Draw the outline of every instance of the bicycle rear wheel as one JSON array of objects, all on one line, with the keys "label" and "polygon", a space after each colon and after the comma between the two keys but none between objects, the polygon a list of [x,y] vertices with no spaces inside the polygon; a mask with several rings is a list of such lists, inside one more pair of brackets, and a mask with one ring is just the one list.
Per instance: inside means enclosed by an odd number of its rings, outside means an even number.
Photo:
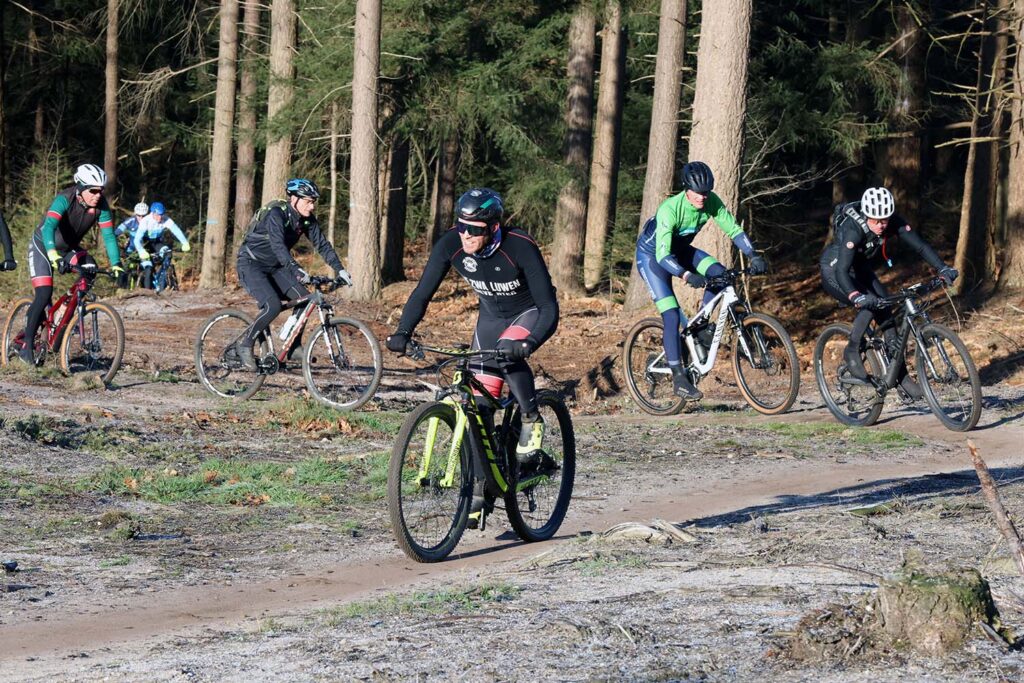
[{"label": "bicycle rear wheel", "polygon": [[309,339],[303,351],[303,371],[308,388],[316,399],[339,410],[355,410],[371,399],[380,383],[383,370],[381,351],[376,338],[365,324],[353,319],[336,317],[331,319],[326,326],[321,326]]},{"label": "bicycle rear wheel", "polygon": [[648,318],[637,322],[627,334],[621,357],[624,377],[629,394],[643,411],[653,415],[676,415],[684,406],[686,400],[674,394],[671,373],[664,354],[663,341],[663,324],[660,319]]},{"label": "bicycle rear wheel", "polygon": [[980,418],[982,407],[981,385],[978,372],[965,345],[955,332],[942,325],[932,323],[923,327],[921,331],[924,347],[918,347],[915,360],[918,375],[926,401],[934,414],[948,429],[955,431],[968,431],[975,426]]},{"label": "bicycle rear wheel", "polygon": [[[549,539],[557,532],[567,512],[573,490],[576,459],[574,431],[569,411],[561,397],[553,391],[539,391],[537,398],[539,411],[545,423],[543,450],[553,461],[555,468],[523,479],[514,476],[505,495],[506,513],[512,527],[524,541],[533,542]],[[521,428],[521,414],[518,405],[509,423],[509,430],[506,436],[506,447],[510,460],[514,458]]]},{"label": "bicycle rear wheel", "polygon": [[59,355],[61,369],[67,375],[78,373],[97,373],[105,385],[110,383],[120,367],[125,347],[125,333],[123,323],[120,316],[114,308],[103,302],[92,302],[86,304],[75,313],[64,332]]},{"label": "bicycle rear wheel", "polygon": [[179,282],[174,263],[173,262],[168,265],[167,282],[167,288],[173,291],[179,291]]},{"label": "bicycle rear wheel", "polygon": [[[217,396],[237,400],[246,400],[258,391],[266,378],[265,374],[254,372],[244,367],[231,348],[253,322],[247,315],[239,311],[227,309],[215,313],[204,322],[198,331],[194,347],[194,360],[198,378],[205,389]],[[254,345],[254,356],[261,358],[272,350],[262,335]]]},{"label": "bicycle rear wheel", "polygon": [[432,402],[420,406],[406,417],[394,444],[389,464],[387,486],[388,508],[393,532],[399,546],[407,556],[418,562],[437,562],[448,556],[458,543],[466,528],[472,496],[472,472],[468,440],[464,440],[465,426],[457,430],[457,417],[455,409],[451,404]]},{"label": "bicycle rear wheel", "polygon": [[[5,322],[0,339],[0,366],[5,367],[19,354],[22,344],[23,333],[26,325],[27,312],[33,300],[27,297],[16,300]],[[41,364],[45,358],[46,351],[45,334],[41,327],[37,334],[35,344],[36,349],[35,353],[36,363]]]},{"label": "bicycle rear wheel", "polygon": [[799,361],[792,340],[780,321],[772,316],[761,313],[753,313],[744,317],[741,327],[742,340],[737,338],[733,352],[733,369],[741,392],[749,404],[756,410],[764,414],[774,415],[784,412],[790,408],[796,399],[799,391]]},{"label": "bicycle rear wheel", "polygon": [[[838,323],[827,326],[819,337],[814,350],[813,361],[818,388],[827,408],[841,423],[856,426],[867,426],[876,422],[883,408],[883,401],[873,386],[852,383],[842,380],[850,378],[843,355],[849,340],[851,329],[849,324]],[[875,352],[862,353],[865,361],[865,367],[871,374],[879,376],[883,373]]]}]

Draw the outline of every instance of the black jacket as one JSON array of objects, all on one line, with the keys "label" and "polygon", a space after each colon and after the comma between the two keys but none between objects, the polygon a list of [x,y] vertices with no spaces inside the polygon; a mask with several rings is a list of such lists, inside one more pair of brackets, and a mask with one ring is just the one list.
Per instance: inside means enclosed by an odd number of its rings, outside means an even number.
[{"label": "black jacket", "polygon": [[342,263],[330,243],[321,231],[316,217],[303,218],[284,200],[275,200],[260,209],[253,218],[241,247],[239,255],[247,255],[259,264],[270,267],[286,267],[297,279],[301,278],[299,266],[291,255],[291,250],[303,234],[312,243],[325,262],[337,272],[343,269]]}]

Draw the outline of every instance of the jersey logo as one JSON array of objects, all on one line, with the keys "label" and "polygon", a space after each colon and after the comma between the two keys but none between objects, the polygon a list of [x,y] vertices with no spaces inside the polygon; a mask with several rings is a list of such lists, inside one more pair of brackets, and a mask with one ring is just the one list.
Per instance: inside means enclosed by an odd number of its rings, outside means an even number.
[{"label": "jersey logo", "polygon": [[469,256],[465,256],[463,260],[462,265],[468,272],[473,273],[477,271],[478,265],[476,259]]},{"label": "jersey logo", "polygon": [[849,249],[853,249],[855,248],[855,244],[851,241],[849,241],[846,243],[846,247]]}]

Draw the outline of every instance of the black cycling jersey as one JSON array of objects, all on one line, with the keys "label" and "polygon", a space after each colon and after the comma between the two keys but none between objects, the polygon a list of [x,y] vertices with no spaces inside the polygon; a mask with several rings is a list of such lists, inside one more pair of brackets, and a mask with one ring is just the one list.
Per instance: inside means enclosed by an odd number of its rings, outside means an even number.
[{"label": "black cycling jersey", "polygon": [[407,302],[398,326],[399,330],[411,333],[422,318],[431,299],[445,276],[452,267],[470,284],[478,296],[482,315],[494,318],[510,319],[532,308],[537,308],[540,314],[531,334],[540,344],[553,334],[558,322],[559,311],[554,287],[536,242],[522,229],[504,225],[498,249],[484,259],[464,253],[458,231],[454,228],[447,231],[434,246],[420,281]]},{"label": "black cycling jersey", "polygon": [[319,223],[314,215],[304,219],[286,200],[275,200],[260,209],[252,219],[240,250],[240,254],[245,253],[258,264],[270,267],[285,267],[295,276],[297,282],[301,277],[300,269],[289,251],[304,234],[314,246],[325,262],[337,272],[343,270],[343,266],[332,246],[320,230]]},{"label": "black cycling jersey", "polygon": [[865,267],[869,269],[881,262],[885,262],[890,266],[900,244],[904,244],[937,270],[941,270],[945,264],[933,249],[898,214],[891,217],[884,232],[880,235],[873,234],[868,227],[866,218],[860,210],[860,202],[851,202],[837,207],[833,241],[822,253],[819,263],[823,273],[830,275],[849,300],[859,292],[855,270],[862,272]]},{"label": "black cycling jersey", "polygon": [[3,254],[3,261],[13,261],[14,259],[12,240],[10,232],[2,213],[0,211],[0,246],[2,246]]}]

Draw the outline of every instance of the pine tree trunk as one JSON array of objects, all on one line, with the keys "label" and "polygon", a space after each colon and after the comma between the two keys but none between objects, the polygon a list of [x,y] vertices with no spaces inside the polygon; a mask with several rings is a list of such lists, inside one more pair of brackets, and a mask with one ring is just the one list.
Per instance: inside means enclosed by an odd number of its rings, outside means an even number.
[{"label": "pine tree trunk", "polygon": [[901,78],[893,109],[890,113],[893,129],[897,136],[887,142],[882,158],[884,184],[893,193],[899,213],[913,226],[917,226],[920,208],[922,147],[920,122],[924,111],[927,92],[924,69],[927,46],[925,33],[921,23],[929,20],[920,13],[926,10],[920,6],[901,3],[893,7],[895,29],[898,33],[894,51],[894,61],[901,66]]},{"label": "pine tree trunk", "polygon": [[237,254],[244,239],[246,230],[255,210],[256,151],[255,140],[257,120],[256,107],[257,84],[255,64],[259,48],[261,8],[258,0],[242,0],[244,9],[241,42],[240,77],[237,123],[237,165],[235,189],[233,254]]},{"label": "pine tree trunk", "polygon": [[[682,67],[684,55],[687,4],[685,0],[662,0],[661,9],[654,90],[644,191],[638,233],[660,204],[671,192],[675,169]],[[633,263],[625,301],[626,309],[637,309],[650,303],[649,293]]]},{"label": "pine tree trunk", "polygon": [[575,13],[570,28],[567,72],[569,84],[566,119],[567,135],[565,146],[565,164],[570,176],[559,197],[555,218],[555,230],[550,259],[550,271],[553,284],[564,293],[577,294],[582,292],[582,261],[586,229],[588,182],[587,178],[590,162],[593,116],[593,91],[596,19],[592,7],[584,3]]},{"label": "pine tree trunk", "polygon": [[389,147],[389,159],[387,167],[387,183],[381,186],[386,189],[383,203],[384,209],[381,233],[381,264],[383,283],[388,284],[405,280],[403,262],[405,242],[405,232],[409,151],[409,141],[396,136]]},{"label": "pine tree trunk", "polygon": [[293,56],[296,40],[295,0],[272,0],[271,11],[270,78],[268,97],[267,119],[270,128],[264,162],[261,203],[265,204],[274,199],[283,197],[285,185],[290,175],[291,168],[291,135],[287,132],[274,130],[274,126],[281,124],[274,119],[290,103],[293,94],[294,64]]},{"label": "pine tree trunk", "polygon": [[338,168],[337,164],[339,128],[339,107],[337,101],[331,103],[329,118],[330,138],[330,199],[328,223],[328,239],[332,246],[336,246],[337,199],[338,184],[337,180]]},{"label": "pine tree trunk", "polygon": [[992,112],[990,108],[991,98],[985,94],[988,78],[995,65],[994,43],[987,35],[992,26],[992,19],[988,2],[983,0],[981,8],[982,14],[982,26],[986,34],[981,37],[975,90],[973,98],[971,133],[964,179],[964,192],[954,266],[960,273],[960,277],[953,287],[954,292],[959,294],[993,275],[994,246],[991,242],[990,222],[992,218],[989,211],[994,205],[992,194],[995,188],[990,186],[989,171],[991,163],[992,144],[978,139],[990,136],[992,131]]},{"label": "pine tree trunk", "polygon": [[107,0],[107,7],[105,85],[104,119],[104,168],[107,174],[107,182],[106,187],[108,194],[115,193],[117,184],[118,101],[117,97],[118,87],[118,56],[119,0]]},{"label": "pine tree trunk", "polygon": [[8,124],[6,112],[6,74],[7,54],[6,29],[5,22],[7,3],[0,7],[0,211],[7,210],[8,186],[8,170],[10,166],[10,155],[8,145]]},{"label": "pine tree trunk", "polygon": [[597,120],[594,125],[594,156],[590,166],[590,192],[587,198],[587,237],[583,252],[583,285],[589,292],[599,286],[604,274],[604,245],[615,219],[615,195],[618,190],[619,168],[619,143],[622,126],[623,81],[626,67],[626,42],[622,27],[622,3],[618,0],[608,0],[601,43],[601,70],[597,99]]},{"label": "pine tree trunk", "polygon": [[1014,0],[1014,9],[1012,30],[1015,40],[1015,56],[1012,75],[1012,98],[1009,137],[1007,208],[1005,247],[1003,253],[1004,260],[999,283],[1001,288],[1014,289],[1024,289],[1024,179],[1024,112],[1024,0]]},{"label": "pine tree trunk", "polygon": [[218,54],[218,70],[215,103],[213,141],[210,163],[210,180],[205,233],[199,287],[203,289],[220,288],[225,284],[225,267],[231,187],[232,136],[235,112],[238,17],[238,0],[220,0],[220,24]]},{"label": "pine tree trunk", "polygon": [[351,205],[348,262],[354,281],[352,297],[357,300],[371,300],[380,297],[381,279],[379,251],[378,178],[378,95],[377,88],[380,53],[381,1],[377,0],[356,0],[354,68],[352,90],[352,148],[350,200]]},{"label": "pine tree trunk", "polygon": [[[751,0],[708,0],[702,6],[701,24],[689,159],[703,161],[711,167],[715,176],[715,192],[734,215],[738,214],[748,66],[748,53],[752,7]],[[694,246],[708,252],[727,268],[734,264],[734,248],[730,239],[713,222],[702,230],[694,240]],[[702,291],[684,287],[685,292],[680,299],[683,310],[692,312],[698,308]]]},{"label": "pine tree trunk", "polygon": [[431,217],[430,227],[426,247],[428,253],[441,235],[453,225],[455,190],[458,162],[459,141],[457,135],[453,133],[448,136],[440,147],[435,167],[434,181],[432,190]]},{"label": "pine tree trunk", "polygon": [[[844,41],[849,47],[859,45],[869,38],[872,30],[872,21],[865,21],[865,16],[870,16],[871,6],[865,4],[865,0],[847,0],[844,7],[832,5],[836,23],[843,26],[835,26],[834,42]],[[853,152],[851,159],[841,159],[840,163],[849,164],[833,181],[832,194],[832,203],[836,204],[859,198],[864,188],[864,148],[858,148]],[[855,116],[867,117],[868,104],[862,89],[858,88],[853,96]],[[844,29],[840,37],[840,28]]]}]

